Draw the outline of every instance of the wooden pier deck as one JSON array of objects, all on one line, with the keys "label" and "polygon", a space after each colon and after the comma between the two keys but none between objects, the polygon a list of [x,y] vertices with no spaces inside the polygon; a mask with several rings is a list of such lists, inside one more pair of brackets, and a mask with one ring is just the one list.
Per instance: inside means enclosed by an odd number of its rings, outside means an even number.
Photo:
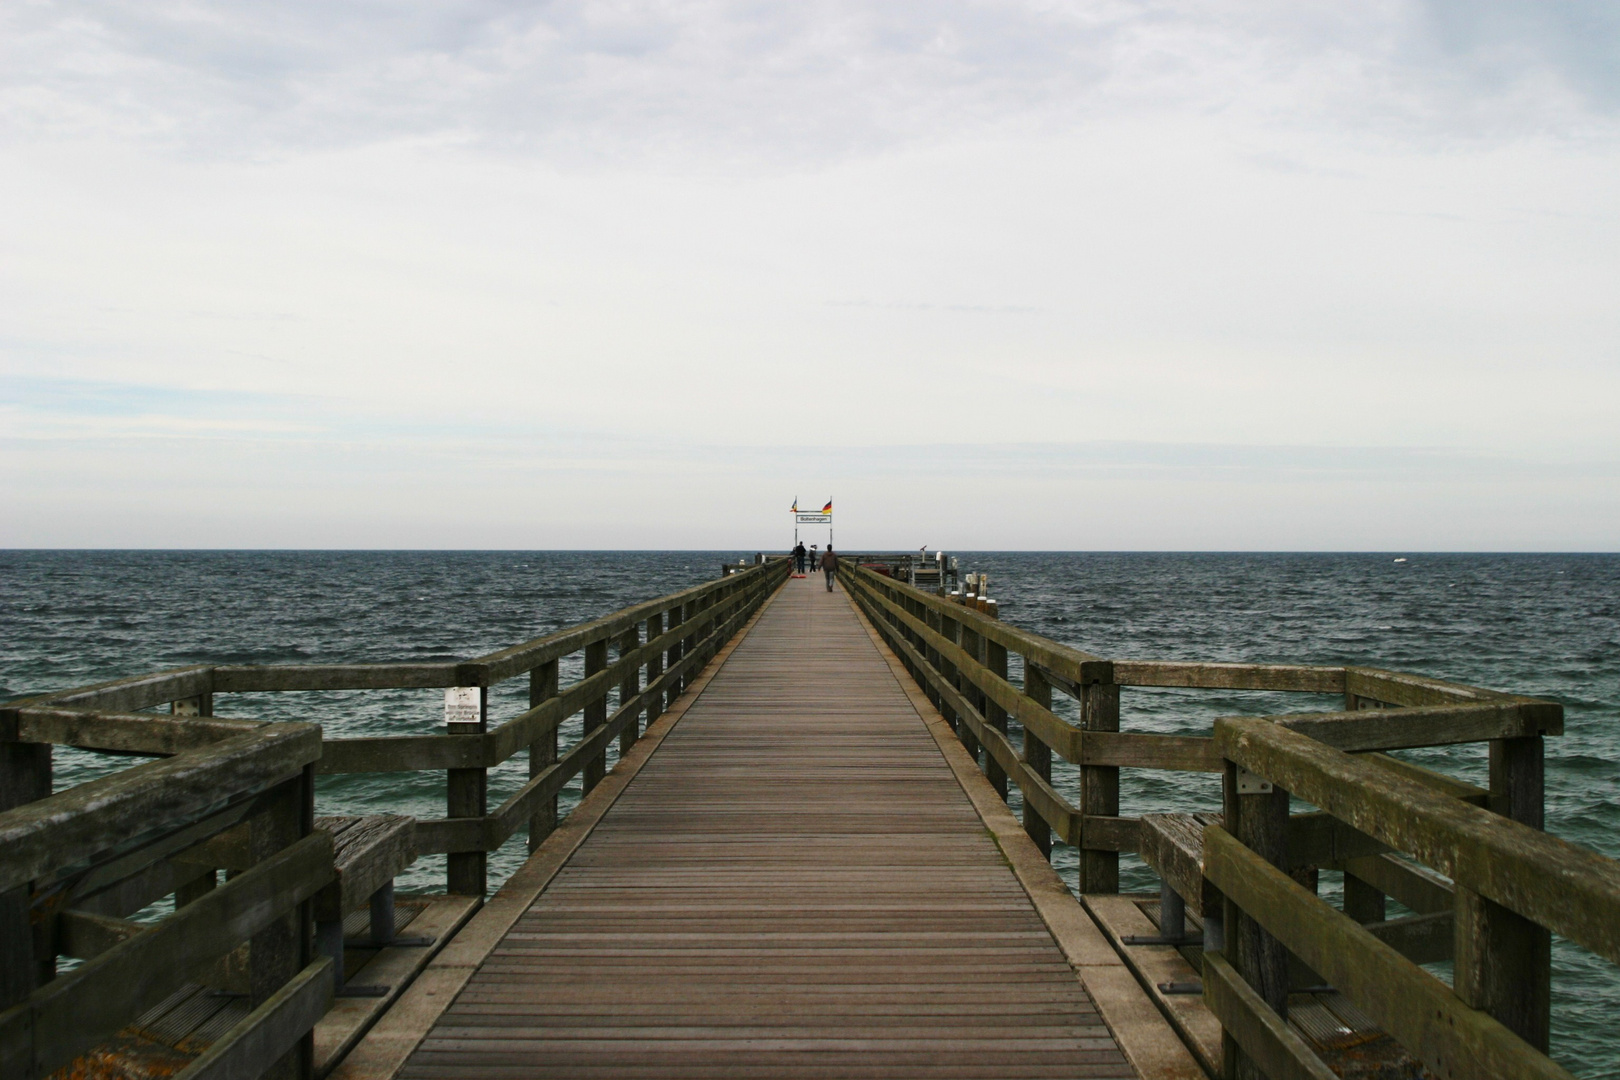
[{"label": "wooden pier deck", "polygon": [[594,824],[561,865],[465,980],[398,1073],[409,1080],[566,1077],[1136,1077],[1108,1028],[925,719],[842,591],[828,594],[818,576],[784,586]]}]

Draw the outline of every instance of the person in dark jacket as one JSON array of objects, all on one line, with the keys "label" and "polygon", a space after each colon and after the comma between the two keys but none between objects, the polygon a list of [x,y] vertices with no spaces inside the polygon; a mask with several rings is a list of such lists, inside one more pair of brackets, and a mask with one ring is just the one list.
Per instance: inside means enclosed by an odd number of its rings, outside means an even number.
[{"label": "person in dark jacket", "polygon": [[828,548],[821,557],[821,568],[825,575],[827,591],[833,591],[838,564],[838,560],[830,544]]},{"label": "person in dark jacket", "polygon": [[800,575],[804,574],[806,570],[806,564],[807,554],[806,549],[802,542],[799,542],[793,551],[793,555],[795,560],[795,572]]}]

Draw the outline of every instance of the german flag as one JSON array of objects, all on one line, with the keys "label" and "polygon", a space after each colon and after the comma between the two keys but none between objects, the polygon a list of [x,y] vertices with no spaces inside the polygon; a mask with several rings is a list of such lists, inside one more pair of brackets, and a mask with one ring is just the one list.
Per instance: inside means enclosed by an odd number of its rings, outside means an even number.
[{"label": "german flag", "polygon": [[833,504],[831,500],[829,500],[822,509],[821,513],[825,515],[830,515],[832,512]]}]

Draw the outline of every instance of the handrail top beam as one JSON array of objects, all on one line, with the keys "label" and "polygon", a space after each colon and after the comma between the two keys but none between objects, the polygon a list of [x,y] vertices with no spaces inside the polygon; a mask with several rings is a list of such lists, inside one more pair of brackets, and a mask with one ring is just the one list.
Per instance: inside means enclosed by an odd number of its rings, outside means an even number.
[{"label": "handrail top beam", "polygon": [[1586,848],[1447,795],[1264,718],[1230,718],[1217,721],[1214,739],[1223,757],[1390,846],[1453,878],[1459,884],[1620,964],[1620,863]]},{"label": "handrail top beam", "polygon": [[21,884],[61,875],[66,867],[89,866],[238,799],[248,797],[294,774],[320,757],[322,732],[317,724],[275,723],[178,755],[137,765],[0,813],[0,892]]},{"label": "handrail top beam", "polygon": [[870,583],[900,590],[905,597],[922,603],[930,609],[960,622],[984,638],[1019,653],[1027,659],[1077,684],[1110,683],[1114,681],[1111,661],[1012,626],[969,607],[955,603],[854,564],[849,564],[854,573]]},{"label": "handrail top beam", "polygon": [[712,592],[737,588],[750,578],[762,576],[786,563],[766,563],[753,566],[744,571],[713,580],[620,610],[592,621],[482,656],[472,661],[485,669],[490,682],[497,682],[525,672],[540,664],[578,650],[586,644],[617,636],[630,626]]},{"label": "handrail top beam", "polygon": [[129,714],[171,701],[214,693],[372,689],[427,689],[460,686],[487,687],[603,639],[615,637],[631,625],[717,591],[736,589],[749,580],[780,569],[785,563],[778,560],[631,606],[590,621],[470,660],[344,664],[242,664],[198,665],[130,676],[16,700],[0,706],[0,738],[15,738],[16,710],[29,707],[89,710],[111,714]]}]

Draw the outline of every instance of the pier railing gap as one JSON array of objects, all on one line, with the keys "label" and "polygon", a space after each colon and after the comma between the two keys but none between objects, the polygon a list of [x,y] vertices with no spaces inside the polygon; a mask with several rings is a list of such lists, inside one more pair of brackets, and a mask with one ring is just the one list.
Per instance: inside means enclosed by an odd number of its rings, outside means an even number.
[{"label": "pier railing gap", "polygon": [[[29,1080],[87,1066],[83,1053],[145,1060],[186,1080],[263,1076],[307,1080],[334,1063],[315,1060],[313,1030],[339,991],[341,965],[316,951],[316,924],[344,874],[332,835],[315,819],[316,774],[442,770],[446,777],[446,817],[414,822],[408,859],[428,852],[448,855],[447,892],[474,906],[487,889],[487,855],[524,829],[532,850],[558,825],[558,794],[577,775],[588,790],[601,780],[612,741],[624,752],[677,697],[788,575],[789,560],[776,558],[728,569],[723,577],[474,660],[448,663],[198,666],[123,679],[0,705],[0,1077]],[[227,719],[212,714],[221,695],[249,692],[441,688],[476,689],[476,713],[447,723],[444,734],[325,739],[318,724]],[[230,1000],[198,1054],[156,1044],[130,1022],[189,987]],[[51,750],[54,745],[156,759],[53,794]],[[529,779],[493,811],[488,806],[487,770],[526,751]],[[489,687],[527,676],[527,710],[502,722],[490,716]],[[559,730],[575,714],[584,716],[583,734],[572,746],[560,747]],[[128,918],[171,896],[174,912],[153,923]],[[373,890],[372,909],[392,919],[392,881]],[[583,653],[583,675],[565,687],[559,680],[565,658]]]},{"label": "pier railing gap", "polygon": [[[1156,945],[1197,945],[1188,925],[1201,930],[1202,999],[1220,1022],[1222,1045],[1203,1064],[1218,1077],[1327,1078],[1337,1075],[1286,1020],[1291,996],[1332,988],[1368,1015],[1437,1077],[1570,1077],[1548,1057],[1551,932],[1620,964],[1620,863],[1542,832],[1543,737],[1563,734],[1563,708],[1554,702],[1364,667],[1106,660],[1008,625],[983,595],[923,591],[855,558],[847,559],[842,577],[852,597],[1003,795],[1011,783],[1022,795],[1025,828],[1046,854],[1056,836],[1078,850],[1081,894],[1118,893],[1120,853],[1137,852],[1161,877]],[[1343,710],[1218,719],[1208,737],[1122,731],[1121,690],[1130,687],[1279,691],[1342,696]],[[1119,778],[1122,767],[1221,774],[1219,813],[1120,816]],[[1391,756],[1387,751],[1482,742],[1488,744],[1490,785],[1484,789]],[[1320,869],[1344,873],[1342,910],[1317,896]],[[1069,795],[1053,787],[1053,756],[1078,766],[1078,790]],[[1148,985],[1168,1020],[1194,1042],[1168,996],[1187,988]],[[1078,724],[1053,712],[1054,690],[1073,698]],[[1454,963],[1450,987],[1420,965],[1442,960]],[[1009,655],[1021,659],[1022,686],[1009,681]],[[1415,914],[1388,918],[1388,898]]]}]

